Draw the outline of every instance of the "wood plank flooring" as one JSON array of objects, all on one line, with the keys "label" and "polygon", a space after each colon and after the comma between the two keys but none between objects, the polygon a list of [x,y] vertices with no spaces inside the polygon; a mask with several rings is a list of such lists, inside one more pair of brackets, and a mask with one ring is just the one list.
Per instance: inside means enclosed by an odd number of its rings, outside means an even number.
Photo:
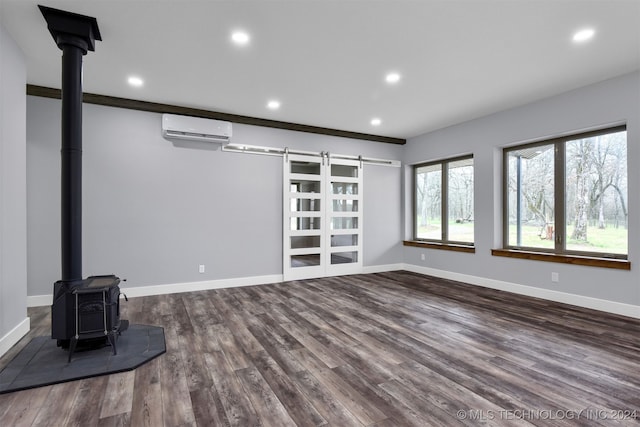
[{"label": "wood plank flooring", "polygon": [[[640,417],[640,321],[407,272],[393,272],[288,282],[279,284],[135,298],[123,303],[123,317],[134,323],[164,326],[168,352],[134,371],[0,395],[0,426],[341,426],[550,425],[638,425]],[[1,369],[32,337],[49,334],[49,308],[29,308],[33,331],[0,359]]]}]

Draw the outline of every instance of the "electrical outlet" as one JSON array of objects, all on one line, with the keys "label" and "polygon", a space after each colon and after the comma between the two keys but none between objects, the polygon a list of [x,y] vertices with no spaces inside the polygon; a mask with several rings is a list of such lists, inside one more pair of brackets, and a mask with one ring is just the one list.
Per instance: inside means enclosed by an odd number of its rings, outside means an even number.
[{"label": "electrical outlet", "polygon": [[552,272],[551,275],[551,281],[555,283],[559,282],[559,273],[555,272]]},{"label": "electrical outlet", "polygon": [[425,255],[423,252],[421,255],[421,260],[424,261],[425,261],[426,257],[425,259]]},{"label": "electrical outlet", "polygon": [[200,274],[205,273],[205,265],[201,264],[200,266],[199,264],[199,272]]}]

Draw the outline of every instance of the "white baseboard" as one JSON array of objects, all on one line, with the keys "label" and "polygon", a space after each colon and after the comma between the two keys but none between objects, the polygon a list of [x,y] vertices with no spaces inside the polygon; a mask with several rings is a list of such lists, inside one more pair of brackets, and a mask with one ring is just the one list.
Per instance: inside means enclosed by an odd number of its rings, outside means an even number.
[{"label": "white baseboard", "polygon": [[367,266],[363,267],[363,274],[379,273],[393,271],[402,270],[406,267],[403,263],[398,263],[396,264],[379,265],[371,266]]},{"label": "white baseboard", "polygon": [[27,307],[37,307],[51,305],[53,297],[52,293],[47,295],[43,295],[27,296]]},{"label": "white baseboard", "polygon": [[[157,285],[134,287],[128,287],[125,283],[121,283],[121,292],[130,297],[148,296],[215,289],[278,283],[283,281],[283,274],[276,274],[270,275],[225,279],[207,281]],[[27,297],[27,307],[34,307],[51,305],[53,297],[50,293],[46,295],[35,295]],[[368,266],[363,268],[363,274],[399,270],[403,269],[404,263],[386,265]]]},{"label": "white baseboard", "polygon": [[190,282],[175,284],[158,285],[137,287],[133,287],[121,286],[121,292],[125,294],[129,297],[134,297],[167,294],[217,289],[268,284],[282,282],[283,278],[282,275],[266,275],[264,276],[257,276],[238,278],[222,279],[198,282]]},{"label": "white baseboard", "polygon": [[[398,263],[385,265],[367,266],[363,268],[363,274],[402,270],[453,280],[489,288],[578,306],[640,319],[640,306],[633,305],[534,287],[442,270],[409,264]],[[121,286],[121,291],[129,297],[146,296],[236,287],[278,283],[283,281],[283,276],[279,274],[247,277],[206,281],[134,287]],[[27,296],[27,307],[51,305],[52,301],[52,295]]]},{"label": "white baseboard", "polygon": [[[283,278],[282,275],[267,275],[263,276],[257,276],[238,278],[212,280],[208,281],[194,282],[133,287],[127,287],[126,282],[120,284],[121,292],[127,295],[127,297],[135,297],[167,294],[227,288],[267,284],[282,282]],[[27,307],[33,307],[51,305],[53,297],[51,294],[48,295],[27,296]]]},{"label": "white baseboard", "polygon": [[413,272],[462,282],[489,288],[548,300],[577,306],[611,313],[640,319],[640,306],[622,303],[546,289],[512,283],[436,269],[409,264],[404,264],[404,270]]},{"label": "white baseboard", "polygon": [[17,325],[10,331],[2,337],[0,339],[0,357],[3,355],[24,336],[29,332],[30,328],[30,319],[31,318],[27,317]]}]

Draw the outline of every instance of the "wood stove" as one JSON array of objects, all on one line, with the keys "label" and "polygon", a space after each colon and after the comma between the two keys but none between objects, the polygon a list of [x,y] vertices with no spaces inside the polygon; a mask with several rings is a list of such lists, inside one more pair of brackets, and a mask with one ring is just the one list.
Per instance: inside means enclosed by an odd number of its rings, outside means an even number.
[{"label": "wood stove", "polygon": [[83,346],[92,348],[109,344],[112,348],[113,354],[117,354],[116,342],[118,337],[128,326],[128,321],[120,319],[120,279],[114,275],[104,275],[102,276],[92,276],[71,286],[63,281],[59,281],[54,284],[54,299],[52,307],[52,338],[57,340],[59,346],[70,349],[68,359],[70,362],[80,340]]}]

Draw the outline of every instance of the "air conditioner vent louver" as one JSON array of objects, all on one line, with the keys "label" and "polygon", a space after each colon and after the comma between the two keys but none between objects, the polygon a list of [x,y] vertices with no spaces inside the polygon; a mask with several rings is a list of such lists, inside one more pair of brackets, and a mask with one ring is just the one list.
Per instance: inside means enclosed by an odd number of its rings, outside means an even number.
[{"label": "air conditioner vent louver", "polygon": [[225,145],[229,143],[232,135],[232,127],[231,123],[222,121],[193,117],[168,114],[163,114],[162,119],[162,135],[167,139],[197,141],[215,143]]}]

